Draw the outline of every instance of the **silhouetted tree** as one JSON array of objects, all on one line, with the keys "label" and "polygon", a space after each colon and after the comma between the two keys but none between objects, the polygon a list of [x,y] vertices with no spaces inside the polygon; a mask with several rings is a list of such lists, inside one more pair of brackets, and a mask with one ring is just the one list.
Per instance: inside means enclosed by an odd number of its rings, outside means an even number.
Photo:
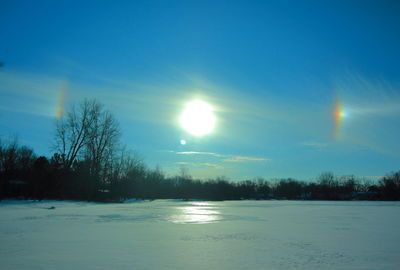
[{"label": "silhouetted tree", "polygon": [[115,156],[118,149],[116,149],[119,143],[118,141],[120,133],[119,125],[113,116],[109,111],[104,110],[103,105],[102,105],[95,101],[91,101],[87,103],[89,107],[89,113],[91,121],[86,127],[85,131],[87,140],[85,147],[85,159],[90,161],[91,167],[91,172],[96,178],[101,177],[103,181],[111,171],[113,166]]},{"label": "silhouetted tree", "polygon": [[89,139],[88,127],[93,120],[94,114],[92,111],[95,101],[90,101],[85,99],[77,108],[74,104],[67,113],[65,118],[59,119],[56,124],[56,130],[54,148],[59,155],[61,161],[65,168],[71,168],[74,162],[78,157],[84,147],[87,143]]},{"label": "silhouetted tree", "polygon": [[318,190],[319,195],[322,199],[335,200],[339,199],[339,194],[338,189],[339,185],[337,180],[335,178],[334,174],[331,172],[325,172],[321,174],[317,180],[319,189]]},{"label": "silhouetted tree", "polygon": [[303,183],[300,182],[296,180],[290,178],[288,179],[283,179],[278,182],[275,188],[275,193],[278,198],[293,199],[297,199],[301,198],[301,194],[303,193]]},{"label": "silhouetted tree", "polygon": [[57,122],[54,148],[58,153],[52,157],[58,162],[62,164],[65,169],[71,169],[74,167],[89,178],[90,184],[85,186],[84,189],[87,195],[93,197],[94,195],[88,193],[96,193],[99,189],[105,191],[104,186],[111,182],[115,168],[117,152],[118,153],[120,129],[118,123],[110,112],[104,109],[104,106],[95,100],[91,100],[85,99],[78,107],[72,106],[65,119],[61,119]]},{"label": "silhouetted tree", "polygon": [[379,182],[380,188],[382,192],[382,195],[385,200],[400,200],[400,171],[399,171],[386,176],[382,178]]},{"label": "silhouetted tree", "polygon": [[257,178],[259,179],[256,179],[257,186],[256,190],[259,195],[260,196],[266,198],[267,198],[269,193],[271,193],[271,188],[270,184],[266,180],[262,178]]},{"label": "silhouetted tree", "polygon": [[16,137],[9,142],[10,143],[5,144],[1,142],[0,143],[0,197],[6,197],[11,195],[18,196],[16,197],[25,195],[26,189],[27,179],[30,175],[31,167],[35,159],[34,151],[28,147],[24,146],[19,146]]}]

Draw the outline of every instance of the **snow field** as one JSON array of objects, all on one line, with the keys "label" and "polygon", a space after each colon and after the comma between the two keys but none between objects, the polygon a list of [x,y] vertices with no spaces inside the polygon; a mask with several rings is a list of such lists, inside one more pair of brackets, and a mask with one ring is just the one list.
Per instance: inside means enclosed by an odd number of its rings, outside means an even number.
[{"label": "snow field", "polygon": [[30,202],[26,201],[0,201],[0,269],[190,269],[375,269],[400,269],[400,257],[398,253],[400,246],[400,202],[355,202],[289,201],[240,201],[208,202],[158,200],[154,201],[132,201],[121,204],[109,204],[63,201]]}]

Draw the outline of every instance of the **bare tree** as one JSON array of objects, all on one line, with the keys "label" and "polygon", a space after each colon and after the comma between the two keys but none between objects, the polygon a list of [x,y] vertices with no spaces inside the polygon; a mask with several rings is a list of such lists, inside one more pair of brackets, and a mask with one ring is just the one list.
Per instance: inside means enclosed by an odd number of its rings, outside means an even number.
[{"label": "bare tree", "polygon": [[65,119],[59,119],[56,125],[55,143],[54,148],[61,157],[61,161],[65,168],[71,168],[79,158],[83,158],[90,163],[90,172],[99,176],[101,171],[105,168],[107,164],[111,162],[118,143],[120,131],[119,125],[111,113],[105,110],[102,104],[94,100],[85,99],[78,107],[73,106],[67,114]]},{"label": "bare tree", "polygon": [[65,119],[61,119],[57,121],[56,126],[55,142],[54,149],[58,152],[61,157],[61,160],[65,168],[71,168],[72,165],[77,158],[87,141],[87,134],[86,130],[90,122],[90,104],[95,101],[89,101],[85,99],[79,106],[77,110],[75,105],[72,106],[70,111],[67,114]]},{"label": "bare tree", "polygon": [[86,130],[87,136],[85,158],[90,161],[92,173],[98,176],[103,175],[103,176],[109,173],[107,169],[112,169],[112,165],[116,157],[116,153],[118,150],[118,144],[120,133],[119,125],[111,113],[104,110],[101,104],[95,102],[91,104],[91,121]]},{"label": "bare tree", "polygon": [[26,146],[19,146],[17,138],[13,138],[8,144],[3,144],[0,140],[0,172],[6,172],[16,170],[25,170],[29,168],[33,163],[36,157],[32,149]]},{"label": "bare tree", "polygon": [[0,171],[4,171],[6,172],[14,170],[17,168],[18,154],[19,147],[17,138],[12,138],[14,139],[7,144],[1,144],[0,147]]},{"label": "bare tree", "polygon": [[335,177],[333,173],[331,172],[323,172],[318,178],[317,180],[320,185],[322,186],[329,187],[327,188],[335,187],[337,183],[335,180]]}]

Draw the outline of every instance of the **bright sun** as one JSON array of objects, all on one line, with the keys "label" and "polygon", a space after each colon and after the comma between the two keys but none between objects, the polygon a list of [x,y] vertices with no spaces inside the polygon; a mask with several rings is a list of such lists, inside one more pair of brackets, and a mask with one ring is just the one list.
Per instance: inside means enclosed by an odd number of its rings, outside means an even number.
[{"label": "bright sun", "polygon": [[196,136],[200,136],[205,135],[213,131],[215,125],[216,119],[213,112],[213,108],[208,103],[198,100],[187,103],[180,117],[180,123],[183,129],[191,134]]}]

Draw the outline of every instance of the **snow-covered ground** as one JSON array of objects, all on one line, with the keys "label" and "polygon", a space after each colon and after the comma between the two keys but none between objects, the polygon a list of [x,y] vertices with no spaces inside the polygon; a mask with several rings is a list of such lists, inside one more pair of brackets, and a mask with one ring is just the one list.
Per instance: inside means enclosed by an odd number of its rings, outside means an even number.
[{"label": "snow-covered ground", "polygon": [[354,202],[286,201],[190,202],[166,200],[152,201],[133,201],[122,204],[99,204],[95,203],[47,201],[43,202],[15,201],[0,201],[0,269],[148,269],[319,269],[400,269],[400,202]]}]

